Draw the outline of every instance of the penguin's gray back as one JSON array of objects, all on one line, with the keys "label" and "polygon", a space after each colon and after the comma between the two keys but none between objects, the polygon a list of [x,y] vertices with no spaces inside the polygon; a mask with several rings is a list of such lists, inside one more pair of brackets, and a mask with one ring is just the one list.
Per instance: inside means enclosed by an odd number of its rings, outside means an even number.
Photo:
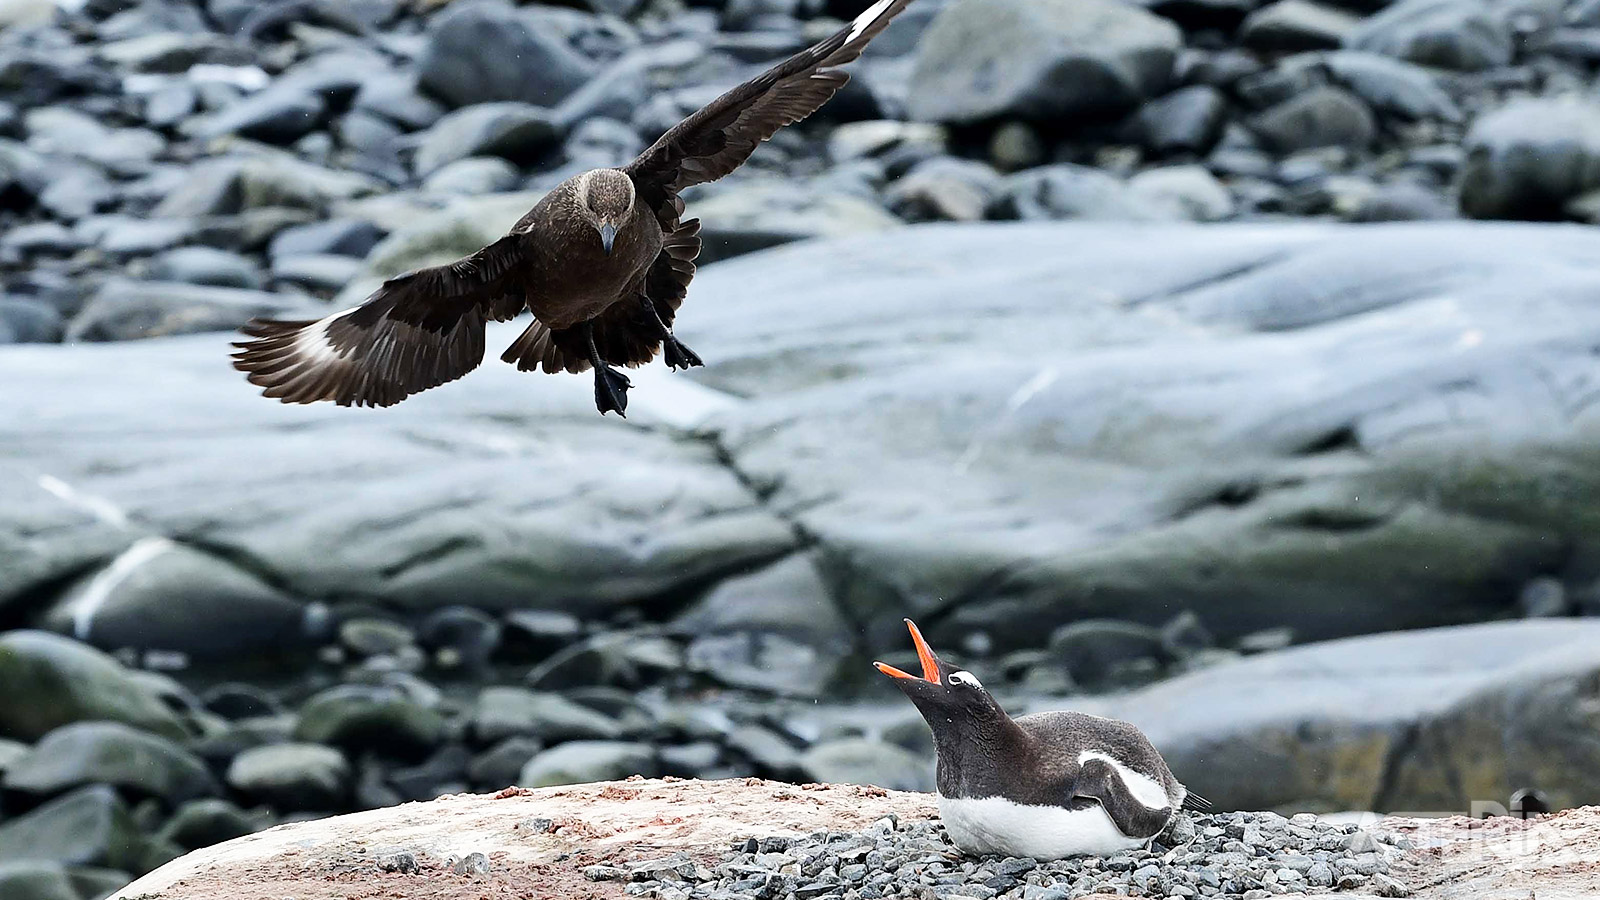
[{"label": "penguin's gray back", "polygon": [[1074,769],[1081,768],[1084,754],[1108,758],[1128,782],[1130,790],[1146,805],[1158,806],[1156,792],[1174,811],[1182,806],[1188,790],[1175,777],[1164,759],[1143,732],[1128,722],[1071,711],[1050,711],[1021,716],[1014,720],[1021,729],[1032,737],[1041,756],[1071,761]]}]

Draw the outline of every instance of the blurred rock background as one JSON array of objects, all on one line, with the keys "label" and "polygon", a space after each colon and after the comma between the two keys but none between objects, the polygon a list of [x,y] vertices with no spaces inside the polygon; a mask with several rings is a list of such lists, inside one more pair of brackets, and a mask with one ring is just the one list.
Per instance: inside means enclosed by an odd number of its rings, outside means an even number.
[{"label": "blurred rock background", "polygon": [[926,726],[866,665],[873,657],[910,665],[906,614],[1015,710],[1069,706],[1132,718],[1151,733],[1185,781],[1226,809],[1452,811],[1533,788],[1558,807],[1600,800],[1600,519],[1600,236],[1583,226],[1470,221],[1600,219],[1600,3],[1481,0],[918,0],[852,69],[852,85],[810,121],[782,132],[737,173],[688,197],[709,240],[679,331],[711,364],[689,377],[642,369],[628,422],[596,417],[584,379],[521,375],[498,363],[388,411],[282,407],[259,398],[227,364],[227,332],[251,317],[354,303],[384,277],[476,250],[570,173],[625,162],[683,115],[858,13],[866,0],[594,0],[562,6],[483,0],[0,0],[0,345],[0,456],[0,896],[22,900],[98,897],[181,852],[289,820],[461,792],[655,773],[932,786]]}]

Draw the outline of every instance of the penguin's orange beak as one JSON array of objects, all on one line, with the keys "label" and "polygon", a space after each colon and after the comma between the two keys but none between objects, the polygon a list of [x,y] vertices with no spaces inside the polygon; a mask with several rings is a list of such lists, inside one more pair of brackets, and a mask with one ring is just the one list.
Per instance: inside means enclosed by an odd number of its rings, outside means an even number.
[{"label": "penguin's orange beak", "polygon": [[[916,648],[923,672],[921,679],[937,685],[941,681],[938,659],[913,621],[908,618],[905,621]],[[873,662],[874,667],[884,674],[894,678],[918,680],[916,676],[882,662]]]}]

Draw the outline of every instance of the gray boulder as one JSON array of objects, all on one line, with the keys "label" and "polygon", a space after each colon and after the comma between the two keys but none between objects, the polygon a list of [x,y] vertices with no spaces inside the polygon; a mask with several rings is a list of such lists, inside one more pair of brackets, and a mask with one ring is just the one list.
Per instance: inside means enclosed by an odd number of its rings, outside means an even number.
[{"label": "gray boulder", "polygon": [[447,111],[443,105],[420,90],[415,76],[390,75],[366,78],[354,100],[354,109],[362,113],[372,115],[387,121],[408,132],[427,128]]},{"label": "gray boulder", "polygon": [[1113,0],[957,0],[940,11],[919,43],[909,102],[911,117],[925,121],[966,124],[1005,116],[1039,120],[1127,110],[1166,88],[1182,37],[1177,26],[1134,5]]},{"label": "gray boulder", "polygon": [[852,629],[835,605],[813,555],[795,555],[748,575],[727,579],[674,620],[674,629],[692,637],[686,656],[688,667],[726,684],[782,694],[818,696],[836,679],[840,663],[853,647]]},{"label": "gray boulder", "polygon": [[0,695],[0,736],[33,742],[63,725],[84,720],[100,719],[121,722],[170,738],[185,737],[185,727],[163,701],[159,692],[102,652],[63,637],[43,632],[19,630],[0,635],[0,682],[8,686]]},{"label": "gray boulder", "polygon": [[615,741],[571,741],[540,753],[528,762],[520,774],[518,784],[527,788],[624,779],[635,774],[653,776],[659,772],[654,750],[649,744]]},{"label": "gray boulder", "polygon": [[1070,164],[1055,164],[1014,173],[1005,180],[990,212],[998,218],[1033,220],[1058,219],[1117,220],[1164,220],[1176,217],[1170,206],[1153,204],[1129,191],[1127,184],[1108,172],[1097,168]]},{"label": "gray boulder", "polygon": [[702,221],[701,265],[760,249],[813,238],[864,235],[900,227],[903,223],[873,200],[846,192],[818,188],[792,180],[749,179],[719,189],[711,196],[695,203],[693,214]]},{"label": "gray boulder", "polygon": [[64,106],[50,106],[28,110],[23,117],[31,148],[41,153],[70,155],[112,170],[133,173],[143,171],[151,159],[166,148],[166,140],[152,131],[134,128],[109,128],[86,113]]},{"label": "gray boulder", "polygon": [[79,223],[75,233],[86,244],[91,244],[112,257],[119,259],[143,258],[176,247],[193,239],[198,231],[198,223],[189,219],[141,219],[116,213],[89,218]]},{"label": "gray boulder", "polygon": [[522,182],[522,175],[513,164],[501,158],[489,157],[463,159],[442,166],[427,177],[422,184],[422,190],[433,194],[471,196],[497,193],[512,190]]},{"label": "gray boulder", "polygon": [[66,340],[77,342],[121,341],[211,331],[232,331],[255,317],[281,315],[302,305],[294,299],[264,292],[173,282],[138,282],[116,279],[105,283],[67,328]]},{"label": "gray boulder", "polygon": [[44,626],[106,649],[124,648],[174,650],[202,660],[236,659],[242,654],[281,653],[301,645],[305,608],[227,561],[165,539],[151,538],[138,542],[107,565],[69,585],[40,621]]},{"label": "gray boulder", "polygon": [[190,284],[258,290],[261,286],[260,272],[252,262],[241,255],[211,247],[192,246],[172,249],[150,260],[149,274],[155,280],[180,282]]},{"label": "gray boulder", "polygon": [[1436,119],[1451,122],[1461,122],[1464,113],[1441,86],[1436,75],[1418,66],[1388,57],[1366,52],[1345,50],[1292,58],[1285,65],[1292,65],[1298,60],[1304,60],[1304,64],[1324,67],[1334,81],[1359,97],[1376,111],[1397,115],[1412,120]]},{"label": "gray boulder", "polygon": [[887,120],[868,120],[840,124],[829,133],[827,141],[828,156],[836,165],[863,158],[880,157],[890,153],[914,150],[925,153],[931,157],[946,153],[947,133],[943,127],[922,123]]},{"label": "gray boulder", "polygon": [[1456,204],[1436,190],[1414,183],[1399,181],[1378,186],[1371,195],[1363,199],[1347,217],[1350,221],[1367,222],[1417,221],[1457,218]]},{"label": "gray boulder", "polygon": [[359,219],[334,219],[284,229],[273,237],[268,252],[271,258],[311,255],[337,255],[364,258],[383,237],[383,232],[373,223]]},{"label": "gray boulder", "polygon": [[445,722],[440,713],[422,701],[395,687],[349,684],[328,689],[312,697],[301,709],[295,737],[301,741],[338,746],[354,752],[372,751],[391,756],[420,756],[435,748],[444,737]]},{"label": "gray boulder", "polygon": [[83,900],[62,864],[40,860],[0,863],[0,895],[10,900]]},{"label": "gray boulder", "polygon": [[262,746],[246,750],[234,758],[227,773],[228,785],[246,796],[284,810],[327,811],[343,808],[350,794],[351,768],[343,754],[332,748],[312,743],[287,743]]},{"label": "gray boulder", "polygon": [[348,256],[325,254],[285,257],[274,260],[271,271],[274,281],[283,284],[295,285],[314,291],[332,293],[342,289],[359,275],[363,267],[360,260]]},{"label": "gray boulder", "polygon": [[1504,66],[1510,63],[1514,51],[1511,29],[1500,13],[1484,0],[1400,0],[1361,22],[1346,38],[1345,46],[1351,49],[1369,51],[1395,57],[1425,66],[1466,71],[1474,71]]},{"label": "gray boulder", "polygon": [[1064,625],[1053,632],[1047,646],[1052,662],[1065,670],[1073,682],[1093,690],[1103,690],[1128,672],[1133,665],[1157,660],[1165,653],[1160,630],[1151,626],[1106,619],[1085,619]]},{"label": "gray boulder", "polygon": [[3,782],[5,789],[47,796],[92,783],[110,784],[136,795],[157,797],[171,807],[190,800],[216,794],[219,787],[201,760],[167,739],[115,722],[80,722],[58,728],[41,739],[28,754],[6,770]]},{"label": "gray boulder", "polygon": [[792,740],[767,727],[753,724],[736,726],[724,736],[725,742],[729,750],[749,761],[759,776],[775,779],[792,780],[802,774],[800,766],[800,753]]},{"label": "gray boulder", "polygon": [[1340,47],[1360,21],[1357,17],[1343,10],[1308,0],[1280,0],[1249,13],[1240,27],[1240,39],[1245,46],[1261,51],[1272,52],[1330,49]]},{"label": "gray boulder", "polygon": [[1083,709],[1128,719],[1146,731],[1182,781],[1223,808],[1359,809],[1420,814],[1468,814],[1474,801],[1504,802],[1515,789],[1534,786],[1546,792],[1553,807],[1564,808],[1600,802],[1600,756],[1591,740],[1596,717],[1577,696],[1600,672],[1600,622],[1544,620],[1485,624],[1332,641],[1206,669],[1113,701],[1086,703]]},{"label": "gray boulder", "polygon": [[419,86],[456,107],[492,101],[521,101],[551,108],[586,82],[596,71],[595,64],[568,44],[565,36],[531,11],[520,10],[497,0],[452,5],[431,27],[428,42],[420,60]]},{"label": "gray boulder", "polygon": [[0,739],[0,780],[2,780],[6,772],[20,760],[29,754],[31,749],[30,745],[17,741]]},{"label": "gray boulder", "polygon": [[67,165],[39,194],[38,203],[54,217],[70,221],[82,219],[114,205],[118,196],[117,188],[97,169],[84,165]]},{"label": "gray boulder", "polygon": [[801,755],[799,761],[807,779],[821,783],[874,785],[892,790],[913,791],[930,791],[934,789],[933,769],[927,759],[894,744],[858,738],[818,742]]},{"label": "gray boulder", "polygon": [[1471,217],[1539,220],[1564,218],[1568,204],[1600,185],[1600,105],[1576,97],[1519,99],[1476,118],[1464,141],[1467,157],[1460,176],[1460,203],[1462,212]]},{"label": "gray boulder", "polygon": [[54,307],[44,302],[25,298],[0,296],[0,344],[13,343],[52,343],[61,340],[64,332],[63,318]]},{"label": "gray boulder", "polygon": [[1139,111],[1137,121],[1144,145],[1157,154],[1187,153],[1206,154],[1213,148],[1221,136],[1226,123],[1227,105],[1220,91],[1208,85],[1190,85],[1146,104]]},{"label": "gray boulder", "polygon": [[1170,218],[1198,221],[1214,221],[1226,218],[1234,212],[1234,198],[1225,185],[1202,165],[1183,165],[1147,169],[1128,179],[1127,188],[1130,195],[1150,208],[1171,210]]},{"label": "gray boulder", "polygon": [[32,255],[46,255],[67,256],[83,248],[84,244],[71,229],[57,222],[47,220],[9,228],[4,235],[0,235],[0,252],[12,257]]},{"label": "gray boulder", "polygon": [[495,743],[514,736],[531,736],[552,743],[568,740],[596,739],[609,740],[622,736],[622,726],[609,716],[552,693],[538,693],[517,687],[496,686],[485,688],[480,694],[470,717],[472,732],[477,739],[485,743]]},{"label": "gray boulder", "polygon": [[1264,144],[1279,153],[1291,153],[1302,150],[1324,147],[1345,147],[1358,150],[1369,147],[1377,135],[1377,123],[1370,109],[1357,97],[1342,89],[1331,87],[1318,87],[1283,102],[1267,110],[1252,120],[1251,127]]},{"label": "gray boulder", "polygon": [[425,177],[456,161],[479,156],[499,157],[515,163],[530,163],[561,144],[562,130],[553,115],[543,108],[522,102],[481,103],[458,110],[443,117],[422,136],[415,155],[413,166],[418,176]]},{"label": "gray boulder", "polygon": [[33,860],[51,861],[72,866],[97,866],[141,874],[152,868],[147,840],[114,789],[104,784],[82,788],[43,805],[22,816],[0,824],[0,864]]},{"label": "gray boulder", "polygon": [[259,831],[267,824],[263,809],[249,814],[227,800],[215,798],[193,800],[181,805],[163,826],[158,834],[158,840],[188,849],[206,847]]},{"label": "gray boulder", "polygon": [[511,737],[474,757],[468,768],[469,779],[476,788],[496,790],[516,783],[524,767],[544,747],[541,741],[527,737]]},{"label": "gray boulder", "polygon": [[1001,176],[986,163],[945,156],[938,156],[919,163],[885,190],[884,197],[888,206],[897,216],[908,221],[982,221],[1001,184]]},{"label": "gray boulder", "polygon": [[[67,870],[69,878],[83,900],[106,900],[131,882],[134,877],[132,873],[97,867],[74,867]],[[149,865],[158,865],[175,859],[182,854],[182,848],[156,840],[152,842],[147,855]]]},{"label": "gray boulder", "polygon": [[316,130],[322,123],[327,111],[327,101],[308,85],[285,81],[243,99],[212,115],[193,121],[190,129],[198,138],[207,139],[233,134],[277,144],[288,144]]},{"label": "gray boulder", "polygon": [[321,212],[337,201],[369,195],[383,189],[382,183],[366,175],[319,166],[285,153],[263,150],[246,155],[223,157],[198,164],[191,169],[189,175],[156,206],[151,215],[159,219],[228,215],[263,207],[283,207]]}]

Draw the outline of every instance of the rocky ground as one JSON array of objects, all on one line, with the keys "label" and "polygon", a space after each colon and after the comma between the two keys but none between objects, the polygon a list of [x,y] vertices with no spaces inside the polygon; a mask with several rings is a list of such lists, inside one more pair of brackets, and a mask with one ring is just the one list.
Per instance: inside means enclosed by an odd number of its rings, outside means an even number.
[{"label": "rocky ground", "polygon": [[1185,814],[1149,848],[1109,857],[1043,862],[1030,859],[964,858],[947,842],[928,796],[841,785],[788,786],[754,779],[723,782],[631,779],[625,782],[459,797],[277,829],[196,853],[130,885],[118,898],[273,900],[291,894],[304,900],[387,898],[461,898],[542,896],[692,898],[874,897],[1069,900],[1086,897],[1301,897],[1333,894],[1351,900],[1392,897],[1524,900],[1532,887],[1540,897],[1577,900],[1600,890],[1591,862],[1600,828],[1600,812],[1590,807],[1532,820],[1412,819],[1391,817],[1363,826],[1265,813]]},{"label": "rocky ground", "polygon": [[[857,13],[857,0],[582,0],[566,6],[512,5],[501,0],[143,0],[11,0],[0,7],[0,330],[4,341],[104,340],[229,327],[256,313],[311,304],[348,286],[383,239],[419,217],[492,193],[539,192],[579,169],[622,162],[697,105]],[[853,85],[805,127],[784,131],[739,174],[691,198],[708,227],[708,260],[806,236],[871,233],[911,222],[1076,219],[1164,221],[1319,217],[1363,221],[1475,218],[1600,218],[1600,109],[1590,98],[1600,13],[1586,2],[1449,0],[1159,0],[1141,6],[1116,0],[919,0],[853,69]],[[383,271],[434,259],[433,247],[389,245],[368,261]]]},{"label": "rocky ground", "polygon": [[251,316],[355,302],[382,277],[475,251],[567,173],[624,160],[689,110],[858,12],[866,0],[528,4],[375,0],[0,0],[0,345],[0,460],[0,896],[96,898],[181,853],[276,824],[473,790],[658,774],[930,786],[926,728],[865,664],[909,661],[904,614],[1018,710],[1070,705],[1131,718],[1151,733],[1185,779],[1228,809],[1456,811],[1537,788],[1557,807],[1600,801],[1594,745],[1599,593],[1595,385],[1600,383],[1600,240],[1583,227],[1472,223],[1460,218],[1600,219],[1600,106],[1591,97],[1600,7],[1582,2],[1219,0],[918,0],[852,69],[856,80],[812,122],[783,132],[736,175],[691,197],[709,248],[679,332],[711,365],[691,378],[641,369],[628,423],[595,416],[585,380],[521,375],[497,364],[387,412],[285,408],[260,400],[227,365],[227,331]]}]

